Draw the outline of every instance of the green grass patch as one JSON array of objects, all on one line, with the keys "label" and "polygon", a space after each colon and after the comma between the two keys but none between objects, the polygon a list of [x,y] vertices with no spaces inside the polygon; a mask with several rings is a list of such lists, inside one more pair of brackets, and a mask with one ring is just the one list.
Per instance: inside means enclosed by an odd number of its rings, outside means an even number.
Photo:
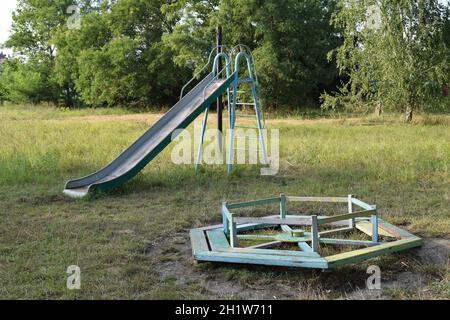
[{"label": "green grass patch", "polygon": [[[225,166],[205,166],[197,173],[192,165],[178,166],[170,161],[171,146],[146,167],[143,172],[119,189],[79,200],[74,200],[61,195],[66,180],[86,175],[106,165],[149,127],[148,122],[122,118],[131,114],[123,109],[82,109],[73,111],[41,106],[1,106],[0,114],[0,298],[208,298],[212,294],[197,282],[182,282],[163,276],[154,270],[185,257],[172,250],[156,253],[161,243],[177,234],[187,240],[189,228],[220,222],[220,203],[226,200],[233,202],[269,197],[284,192],[291,195],[336,196],[354,195],[381,208],[381,217],[422,237],[448,238],[450,227],[450,116],[418,116],[412,125],[403,124],[400,117],[394,116],[306,120],[290,118],[268,121],[269,128],[280,128],[281,158],[279,175],[263,178],[255,166],[237,166],[232,175],[227,176]],[[345,283],[364,285],[366,264],[323,276],[314,272],[290,272],[280,270],[228,266],[224,267],[207,264],[200,267],[191,266],[192,277],[201,272],[246,285],[282,282],[286,285],[302,283],[303,291],[294,295],[298,298],[341,298],[355,288]],[[437,298],[448,294],[448,272],[440,269],[430,274],[430,292]],[[66,290],[66,268],[73,263],[82,268],[82,289],[77,291]],[[377,258],[383,269],[394,272],[399,262],[388,258]],[[301,207],[293,209],[303,212],[328,212],[326,207]],[[411,298],[414,293],[391,290],[392,296]],[[270,208],[262,208],[260,212],[247,212],[258,215],[273,214]],[[350,277],[351,272],[361,272],[361,276]],[[426,274],[424,268],[410,267]]]}]

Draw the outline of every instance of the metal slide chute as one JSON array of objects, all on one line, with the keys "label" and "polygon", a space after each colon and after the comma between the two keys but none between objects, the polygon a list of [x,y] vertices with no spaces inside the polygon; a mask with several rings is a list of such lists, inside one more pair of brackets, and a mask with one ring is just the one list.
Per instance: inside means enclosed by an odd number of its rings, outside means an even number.
[{"label": "metal slide chute", "polygon": [[222,94],[227,90],[235,78],[234,74],[222,79],[217,76],[222,72],[215,72],[213,71],[204,78],[191,90],[185,95],[159,120],[147,131],[114,160],[104,168],[92,174],[80,179],[68,181],[65,186],[64,193],[69,196],[76,197],[82,197],[88,194],[89,191],[95,189],[102,190],[106,190],[114,188],[124,183],[133,177],[139,172],[171,142],[172,138],[172,133],[176,130],[185,128],[192,122],[212,103]]}]

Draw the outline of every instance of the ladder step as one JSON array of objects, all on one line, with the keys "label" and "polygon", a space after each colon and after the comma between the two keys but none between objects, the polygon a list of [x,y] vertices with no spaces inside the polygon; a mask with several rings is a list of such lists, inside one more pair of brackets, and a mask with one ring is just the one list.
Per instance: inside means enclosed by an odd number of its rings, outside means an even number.
[{"label": "ladder step", "polygon": [[242,78],[237,81],[240,83],[252,83],[253,81],[253,79],[249,78]]},{"label": "ladder step", "polygon": [[251,103],[236,103],[236,105],[248,105],[251,106],[249,105],[254,106],[255,104],[253,102]]}]

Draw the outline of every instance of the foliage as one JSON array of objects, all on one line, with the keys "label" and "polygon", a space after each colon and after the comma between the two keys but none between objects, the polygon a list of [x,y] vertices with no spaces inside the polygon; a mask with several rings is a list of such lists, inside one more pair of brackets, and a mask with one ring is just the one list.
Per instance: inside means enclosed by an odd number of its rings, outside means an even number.
[{"label": "foliage", "polygon": [[[432,299],[448,299],[448,267],[445,263],[450,225],[450,169],[450,116],[439,115],[443,125],[421,124],[406,126],[395,116],[306,121],[291,118],[269,121],[269,126],[280,128],[280,176],[263,178],[259,174],[259,167],[238,165],[232,175],[226,176],[226,166],[206,166],[198,173],[192,165],[184,166],[176,165],[171,161],[172,145],[144,169],[143,173],[118,190],[102,195],[76,201],[66,198],[61,192],[66,180],[96,171],[113,159],[151,124],[159,118],[160,114],[141,113],[123,117],[124,109],[63,110],[46,106],[6,106],[0,109],[0,237],[1,249],[0,296],[5,299],[159,299],[166,298],[229,299],[255,297],[255,283],[264,297],[333,298],[361,297],[362,291],[357,288],[366,280],[366,268],[375,262],[391,278],[402,278],[399,288],[403,288],[406,272],[427,279],[419,290],[397,289],[396,298],[402,293],[409,298]],[[221,222],[219,204],[226,199],[238,202],[280,193],[308,195],[342,195],[353,193],[380,207],[384,219],[425,237],[430,244],[417,253],[391,255],[319,276],[316,272],[289,272],[282,268],[240,268],[206,264],[192,266],[188,229]],[[65,285],[66,267],[75,263],[82,269],[82,290],[67,290]],[[303,205],[288,209],[299,212],[317,212],[334,215],[340,207]],[[220,285],[240,290],[211,290],[210,281],[198,281],[199,277],[220,281]],[[436,258],[440,251],[443,263],[440,267],[419,259],[423,256]],[[276,207],[261,207],[262,211],[276,212]]]},{"label": "foliage", "polygon": [[52,69],[48,68],[49,64],[45,62],[45,57],[40,58],[34,57],[25,62],[19,58],[7,60],[3,65],[3,71],[0,80],[0,88],[2,88],[5,100],[17,103],[31,103],[36,104],[42,101],[56,102],[58,94],[58,86],[52,74]]},{"label": "foliage", "polygon": [[408,111],[410,117],[413,110],[424,109],[432,101],[442,96],[442,88],[449,81],[450,67],[449,49],[443,40],[445,22],[444,7],[437,1],[413,0],[384,0],[377,2],[370,0],[341,0],[338,5],[338,9],[333,16],[333,24],[343,29],[344,41],[343,45],[331,53],[330,57],[335,56],[340,72],[349,76],[351,80],[342,86],[335,96],[324,95],[323,108],[356,105],[373,107],[380,104],[386,109]]},{"label": "foliage", "polygon": [[[245,43],[251,47],[258,67],[262,98],[272,107],[280,108],[316,105],[321,93],[333,91],[339,83],[343,83],[335,96],[324,95],[323,108],[335,108],[351,106],[358,108],[380,105],[387,109],[403,110],[407,108],[428,110],[435,105],[449,74],[449,8],[438,4],[436,0],[420,0],[408,1],[380,0],[383,22],[379,30],[364,27],[368,5],[376,4],[375,0],[170,0],[109,0],[19,0],[13,19],[12,34],[5,46],[13,48],[20,58],[11,63],[1,77],[0,83],[8,84],[7,100],[34,102],[46,101],[69,106],[83,105],[98,106],[170,105],[177,99],[180,87],[202,66],[215,42],[216,26],[223,26],[225,44]],[[75,29],[68,23],[79,14],[81,20]]]},{"label": "foliage", "polygon": [[329,22],[335,4],[333,0],[299,0],[279,1],[240,0],[208,1],[184,0],[175,2],[164,7],[165,14],[177,22],[173,32],[164,37],[176,54],[176,62],[182,65],[188,63],[199,65],[199,57],[205,57],[211,46],[210,38],[218,24],[224,27],[224,43],[236,44],[241,43],[249,45],[253,50],[261,81],[263,98],[272,106],[285,105],[294,105],[301,101],[304,105],[313,103],[321,91],[335,84],[337,73],[334,63],[329,63],[326,59],[327,52],[336,47],[340,42]]},{"label": "foliage", "polygon": [[186,71],[176,67],[172,61],[171,51],[161,43],[162,34],[170,30],[170,26],[160,11],[159,1],[149,1],[129,0],[112,2],[110,7],[103,7],[86,13],[83,17],[80,30],[68,30],[64,27],[54,36],[60,49],[56,64],[56,72],[60,83],[65,83],[78,93],[80,100],[89,105],[140,104],[153,104],[172,103],[177,95],[179,87],[185,78]]}]

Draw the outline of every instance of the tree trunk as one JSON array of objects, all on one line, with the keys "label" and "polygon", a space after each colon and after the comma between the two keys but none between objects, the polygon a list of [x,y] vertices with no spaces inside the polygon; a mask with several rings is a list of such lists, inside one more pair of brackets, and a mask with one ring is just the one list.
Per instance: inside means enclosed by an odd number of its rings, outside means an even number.
[{"label": "tree trunk", "polygon": [[413,114],[413,109],[409,107],[406,109],[405,116],[405,122],[409,123],[412,122]]},{"label": "tree trunk", "polygon": [[380,102],[378,102],[375,107],[375,115],[379,117],[381,116],[382,110],[382,106]]}]

